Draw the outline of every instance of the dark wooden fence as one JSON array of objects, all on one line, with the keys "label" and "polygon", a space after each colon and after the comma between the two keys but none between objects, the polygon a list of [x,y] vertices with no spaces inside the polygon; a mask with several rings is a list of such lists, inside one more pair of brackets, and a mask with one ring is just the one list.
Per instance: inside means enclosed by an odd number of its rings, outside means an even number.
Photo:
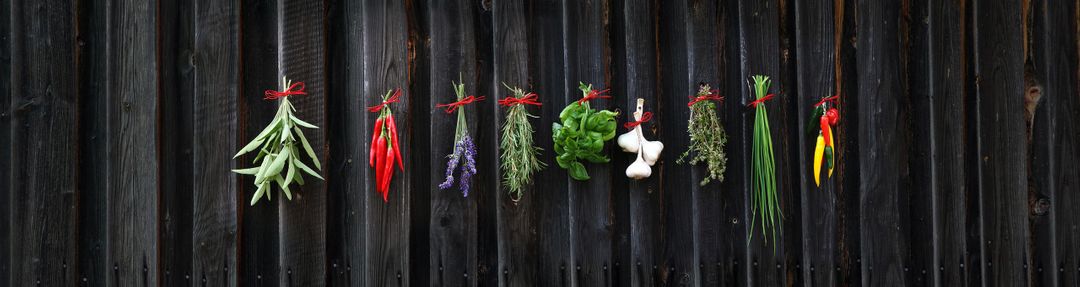
[{"label": "dark wooden fence", "polygon": [[[324,286],[640,286],[663,285],[722,286],[834,285],[891,286],[1078,286],[1080,275],[1080,68],[1077,1],[902,0],[727,1],[537,0],[519,1],[83,0],[30,1],[0,0],[0,147],[0,219],[0,286]],[[609,146],[612,164],[590,165],[591,182],[574,181],[554,165],[550,126],[564,105],[576,99],[578,80],[612,89],[613,100],[597,102],[600,107],[629,111],[635,98],[645,98],[657,117],[646,128],[668,146],[651,179],[633,182],[621,176],[632,157]],[[229,172],[252,159],[231,156],[269,122],[276,105],[261,98],[284,75],[307,83],[308,95],[293,98],[302,118],[323,128],[307,133],[324,163],[325,181],[310,180],[293,199],[246,205],[254,191],[250,178]],[[780,97],[769,103],[784,224],[783,238],[772,246],[747,238],[751,115],[744,106],[752,98],[745,84],[751,74],[773,75]],[[513,204],[499,184],[497,138],[503,114],[493,99],[508,94],[498,83],[525,86],[541,95],[536,137],[548,165],[521,201]],[[720,110],[729,137],[726,181],[701,187],[702,169],[673,163],[688,144],[686,99],[700,82],[711,83],[727,98]],[[470,197],[437,189],[451,145],[453,119],[433,106],[453,99],[450,83],[462,75],[471,93],[489,98],[466,109],[479,149],[479,172]],[[389,204],[376,195],[370,169],[364,163],[374,116],[363,109],[395,86],[406,90],[402,103],[392,106],[400,121],[406,170],[394,178]],[[810,105],[824,95],[842,94],[837,175],[819,191],[808,174],[811,138],[803,136]]]}]

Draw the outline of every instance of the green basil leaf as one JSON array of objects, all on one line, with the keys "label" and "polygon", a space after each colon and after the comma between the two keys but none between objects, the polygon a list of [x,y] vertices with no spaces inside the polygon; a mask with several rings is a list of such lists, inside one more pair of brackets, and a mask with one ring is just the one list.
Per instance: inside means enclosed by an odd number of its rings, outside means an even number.
[{"label": "green basil leaf", "polygon": [[570,170],[570,176],[575,179],[580,181],[584,181],[590,179],[590,177],[587,172],[583,164],[579,162],[573,162],[570,167],[569,172]]}]

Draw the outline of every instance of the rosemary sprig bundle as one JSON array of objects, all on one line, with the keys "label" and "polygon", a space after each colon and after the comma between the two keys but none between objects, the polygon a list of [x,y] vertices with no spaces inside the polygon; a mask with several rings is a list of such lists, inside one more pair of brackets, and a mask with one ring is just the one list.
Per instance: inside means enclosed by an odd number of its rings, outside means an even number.
[{"label": "rosemary sprig bundle", "polygon": [[259,151],[252,163],[260,162],[257,167],[232,170],[238,174],[255,175],[254,185],[258,188],[249,204],[254,205],[265,195],[267,199],[271,200],[271,183],[276,183],[291,201],[292,196],[289,186],[293,181],[303,186],[304,180],[298,169],[321,180],[323,179],[319,174],[301,161],[299,146],[302,146],[306,154],[317,169],[321,170],[321,164],[311,146],[304,135],[300,127],[317,129],[318,127],[301,120],[294,114],[295,108],[287,98],[291,95],[306,95],[303,82],[293,83],[283,77],[282,82],[283,91],[277,91],[269,90],[265,91],[265,99],[270,100],[279,99],[279,105],[278,110],[270,124],[257,136],[237,153],[234,158],[258,149]]},{"label": "rosemary sprig bundle", "polygon": [[[753,83],[750,88],[755,92],[756,100],[749,104],[756,112],[753,134],[752,177],[752,209],[754,216],[753,221],[760,221],[763,234],[767,243],[770,236],[775,240],[778,232],[782,232],[782,216],[775,178],[775,163],[767,112],[764,102],[772,98],[774,94],[767,94],[772,81],[765,75],[756,75],[752,77]],[[752,238],[754,222],[751,223],[748,237]]]},{"label": "rosemary sprig bundle", "polygon": [[726,155],[724,151],[724,146],[727,141],[727,135],[723,127],[720,123],[716,111],[716,105],[713,101],[722,101],[723,98],[715,94],[708,84],[702,84],[695,96],[691,96],[688,105],[691,111],[688,127],[691,142],[687,150],[677,159],[676,163],[682,164],[693,151],[693,155],[688,164],[695,165],[704,161],[707,166],[708,174],[700,181],[700,186],[705,186],[712,180],[723,182],[726,168]]},{"label": "rosemary sprig bundle", "polygon": [[538,117],[528,113],[524,105],[542,105],[535,100],[538,96],[534,93],[527,93],[522,89],[504,84],[502,84],[515,95],[499,100],[500,105],[508,107],[505,123],[502,127],[502,137],[500,143],[501,152],[500,157],[500,165],[503,172],[503,183],[507,189],[512,201],[517,201],[521,198],[524,187],[532,183],[532,175],[546,166],[538,158],[540,148],[533,145],[533,136],[534,130],[528,119]]}]

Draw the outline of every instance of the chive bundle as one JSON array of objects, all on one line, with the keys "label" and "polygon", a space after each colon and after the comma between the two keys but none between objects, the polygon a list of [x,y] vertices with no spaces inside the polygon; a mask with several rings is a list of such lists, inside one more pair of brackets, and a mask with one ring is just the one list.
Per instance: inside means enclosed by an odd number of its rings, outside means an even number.
[{"label": "chive bundle", "polygon": [[[752,211],[754,216],[753,221],[760,221],[761,231],[767,242],[770,236],[775,240],[778,231],[782,233],[781,223],[782,219],[781,209],[779,203],[775,178],[775,166],[771,135],[768,120],[768,114],[763,102],[773,97],[767,93],[772,81],[766,76],[762,75],[756,75],[752,77],[753,83],[751,87],[756,96],[756,100],[750,104],[756,111],[753,134],[752,175]],[[752,238],[754,222],[751,223],[748,237]]]}]

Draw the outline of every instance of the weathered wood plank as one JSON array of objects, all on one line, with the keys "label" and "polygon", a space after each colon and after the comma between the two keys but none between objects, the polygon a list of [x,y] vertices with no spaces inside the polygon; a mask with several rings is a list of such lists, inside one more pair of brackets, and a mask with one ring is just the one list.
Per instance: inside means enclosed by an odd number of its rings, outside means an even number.
[{"label": "weathered wood plank", "polygon": [[535,233],[539,237],[540,245],[537,261],[539,277],[536,282],[539,286],[570,286],[572,273],[569,201],[568,186],[570,180],[565,171],[557,166],[553,146],[551,123],[559,120],[559,114],[569,101],[566,96],[568,88],[563,76],[565,60],[563,54],[564,42],[562,21],[564,8],[561,0],[537,0],[528,7],[528,46],[536,48],[530,51],[529,78],[534,80],[532,89],[544,104],[539,114],[540,118],[536,125],[535,144],[546,149],[539,158],[549,166],[537,174],[535,190],[540,191],[533,194],[539,225]]},{"label": "weathered wood plank", "polygon": [[[263,91],[267,89],[277,89],[280,84],[278,50],[278,35],[276,27],[278,16],[277,9],[279,1],[244,0],[241,5],[243,10],[242,25],[242,38],[243,84],[239,114],[240,132],[243,144],[257,136],[266,125],[271,122],[276,111],[274,104],[263,99]],[[280,256],[279,220],[277,203],[270,201],[251,206],[247,205],[257,188],[251,184],[246,184],[251,178],[242,177],[239,189],[241,221],[240,230],[240,283],[246,286],[259,286],[276,285],[281,277]],[[251,164],[255,154],[248,154],[238,158],[240,163]],[[282,197],[277,196],[275,201],[281,201]],[[308,79],[297,79],[303,81]]]},{"label": "weathered wood plank", "polygon": [[862,280],[863,285],[870,286],[907,284],[904,271],[907,249],[905,222],[903,222],[901,199],[911,186],[908,177],[908,146],[905,135],[909,133],[904,106],[904,78],[896,75],[901,75],[900,2],[875,2],[871,3],[859,3],[857,10],[858,60],[859,87],[857,94],[859,98],[857,113],[858,121],[859,158],[861,175],[859,208],[860,212],[860,225]]},{"label": "weathered wood plank", "polygon": [[67,145],[77,140],[77,75],[75,67],[75,3],[59,1],[55,2],[14,2],[11,8],[11,109],[10,151],[11,155],[10,195],[11,269],[10,285],[71,285],[76,283],[77,240],[76,197],[78,159],[76,152]]},{"label": "weathered wood plank", "polygon": [[[587,181],[570,180],[568,185],[572,275],[575,285],[594,286],[609,284],[609,278],[604,271],[611,263],[613,230],[610,206],[612,189],[611,184],[613,167],[608,164],[585,164],[591,179]],[[610,76],[610,51],[608,47],[608,30],[609,2],[605,0],[588,2],[568,0],[563,3],[563,37],[565,42],[562,48],[565,59],[565,69],[563,78],[565,86],[564,93],[567,102],[575,101],[581,97],[581,93],[578,89],[578,82],[591,83],[594,89],[606,89],[612,86]],[[590,102],[593,109],[604,109],[611,106],[613,102],[601,99]],[[614,149],[610,147],[613,142],[605,144],[605,152],[610,155]],[[625,95],[612,95],[617,99],[625,98]]]},{"label": "weathered wood plank", "polygon": [[[384,202],[375,191],[374,178],[369,172],[365,177],[367,184],[364,197],[365,249],[364,272],[364,279],[360,285],[371,286],[409,285],[413,277],[410,272],[410,189],[411,168],[407,163],[404,172],[396,172],[390,186],[389,202]],[[380,98],[387,90],[406,86],[408,67],[406,60],[407,44],[406,16],[404,4],[398,1],[364,2],[363,11],[364,72],[365,82],[363,96],[365,106],[372,106],[381,102]],[[402,147],[411,147],[411,138],[414,122],[410,108],[414,101],[415,92],[409,90],[404,92],[399,102],[389,105],[394,112]],[[375,115],[368,113],[363,130],[372,131]],[[403,149],[402,155],[406,163],[414,156],[424,156],[409,153],[410,149]],[[425,102],[417,102],[421,105],[412,109],[419,111],[427,109]]]},{"label": "weathered wood plank", "polygon": [[[834,1],[835,36],[836,54],[834,59],[839,66],[836,70],[840,95],[846,95],[840,108],[841,120],[836,139],[841,145],[836,155],[837,166],[835,172],[838,219],[837,250],[836,264],[830,268],[837,275],[837,281],[847,285],[861,284],[860,211],[858,207],[860,202],[859,147],[858,133],[859,123],[857,112],[859,104],[857,52],[856,1],[848,0]],[[822,266],[823,272],[831,267]]]},{"label": "weathered wood plank", "polygon": [[[912,206],[923,206],[920,210],[912,209],[912,234],[911,269],[917,271],[916,284],[942,286],[964,286],[967,279],[959,265],[967,260],[965,231],[966,227],[964,195],[966,188],[962,179],[966,173],[963,166],[965,141],[963,131],[966,127],[963,110],[965,76],[963,66],[962,13],[965,9],[962,2],[948,1],[912,1],[912,18],[924,21],[912,21],[910,53],[910,89],[912,97],[912,117],[923,120],[912,121],[912,129],[925,132],[913,137],[913,156],[911,168],[913,181],[911,199]],[[916,231],[929,229],[929,234]],[[930,223],[915,218],[926,218]]]},{"label": "weathered wood plank", "polygon": [[[746,250],[748,237],[749,211],[747,203],[750,189],[750,168],[752,150],[751,143],[753,122],[743,103],[743,91],[746,87],[746,77],[742,70],[741,17],[738,1],[726,1],[717,7],[721,25],[718,29],[720,45],[720,84],[718,88],[727,103],[720,106],[720,115],[729,139],[725,147],[728,158],[724,181],[721,185],[721,213],[722,219],[720,235],[724,238],[721,244],[721,257],[716,261],[720,286],[748,285],[751,264]],[[716,50],[706,45],[698,47],[700,54]],[[712,64],[707,62],[703,64],[693,61],[699,67]],[[705,19],[697,19],[695,23],[707,23]],[[712,34],[708,34],[700,37],[710,39]]]},{"label": "weathered wood plank", "polygon": [[[320,128],[303,131],[320,162],[326,162],[326,114],[327,88],[325,36],[325,3],[311,3],[307,1],[282,0],[279,4],[278,43],[280,64],[278,78],[285,76],[294,81],[305,82],[307,94],[289,99],[296,108],[297,117]],[[325,182],[309,176],[304,185],[294,190],[293,200],[278,200],[279,211],[281,250],[281,267],[285,272],[279,281],[282,286],[304,286],[325,285],[327,271],[326,256],[326,200],[327,192]]]},{"label": "weathered wood plank", "polygon": [[[831,267],[836,265],[837,243],[838,230],[837,226],[836,193],[838,178],[825,171],[820,176],[820,186],[814,182],[812,171],[814,167],[812,151],[816,142],[817,133],[807,133],[802,127],[787,135],[797,137],[791,141],[797,143],[796,147],[800,152],[797,165],[800,183],[799,194],[801,198],[801,225],[806,230],[801,238],[803,257],[798,263],[802,265],[801,275],[808,284],[818,286],[836,286],[838,282],[836,276]],[[834,4],[826,1],[795,1],[794,5],[797,45],[795,53],[799,63],[797,68],[798,90],[796,103],[798,127],[817,126],[817,122],[810,122],[810,113],[813,105],[825,97],[837,95],[836,84],[837,79],[835,69],[836,63],[835,26]],[[836,141],[837,148],[842,143]],[[844,94],[845,98],[854,96]],[[834,129],[834,135],[840,129]],[[831,109],[837,107],[830,104]]]},{"label": "weathered wood plank", "polygon": [[[532,232],[540,224],[536,219],[538,200],[546,191],[535,188],[541,182],[534,182],[534,186],[525,187],[522,198],[515,202],[501,185],[495,191],[498,222],[498,258],[499,265],[496,271],[499,277],[500,286],[525,286],[538,283],[542,267],[537,259],[540,253],[540,238]],[[493,9],[493,63],[494,73],[492,98],[500,98],[509,92],[501,85],[505,84],[531,90],[529,54],[530,54],[525,1],[514,1],[495,1]],[[542,139],[539,132],[547,128],[538,120],[532,120],[534,131],[534,143],[538,143]],[[501,107],[496,107],[498,128],[505,122],[505,110]],[[544,108],[553,109],[552,103],[541,100],[544,105],[540,108],[527,107],[530,113],[536,114],[536,110]],[[497,102],[493,101],[489,105],[496,106]],[[539,173],[533,179],[538,181]],[[547,100],[552,97],[542,97]],[[546,153],[551,153],[545,148]],[[550,166],[544,169],[550,170]]]},{"label": "weathered wood plank", "polygon": [[195,80],[195,64],[192,60],[195,54],[195,7],[193,0],[163,2],[161,9],[160,30],[165,32],[159,40],[160,50],[161,75],[160,114],[159,130],[176,132],[160,133],[160,188],[160,205],[161,221],[159,229],[162,284],[191,285],[196,282],[203,282],[201,277],[197,279],[192,271],[193,243],[193,185],[195,181],[193,163],[194,116]]},{"label": "weathered wood plank", "polygon": [[107,35],[108,97],[106,111],[107,117],[108,175],[107,198],[108,220],[106,264],[111,265],[106,283],[111,286],[155,286],[159,284],[159,260],[157,234],[159,223],[159,210],[155,208],[159,202],[159,161],[157,124],[158,118],[159,91],[158,33],[156,29],[158,21],[158,1],[141,1],[115,0],[109,8],[107,24],[109,30]]},{"label": "weathered wood plank", "polygon": [[[1038,86],[1027,86],[1025,101],[1035,100],[1034,120],[1031,124],[1032,146],[1033,151],[1032,166],[1036,195],[1033,206],[1034,262],[1036,273],[1033,281],[1034,285],[1059,286],[1075,286],[1080,284],[1080,249],[1075,242],[1080,242],[1080,215],[1072,207],[1080,205],[1080,196],[1075,191],[1080,190],[1080,135],[1076,122],[1080,122],[1080,99],[1077,85],[1078,79],[1078,51],[1080,43],[1077,38],[1079,12],[1076,2],[1034,1],[1032,9],[1034,74],[1038,80]],[[1039,102],[1037,95],[1044,98]],[[1033,103],[1025,103],[1028,108]]]},{"label": "weathered wood plank", "polygon": [[1028,158],[1023,151],[1028,151],[1023,106],[1024,82],[1024,50],[1020,3],[992,2],[976,2],[973,7],[976,26],[974,30],[975,65],[976,109],[971,111],[977,115],[977,139],[979,187],[981,193],[980,220],[984,257],[980,264],[986,285],[997,286],[1017,286],[1029,283],[1028,273],[1024,266],[1030,266],[1030,255],[1027,251],[1029,240],[1029,231],[1027,195],[1027,180]]},{"label": "weathered wood plank", "polygon": [[[231,170],[239,167],[232,154],[241,147],[236,114],[238,102],[241,97],[240,66],[240,3],[236,1],[216,2],[207,1],[195,3],[194,20],[195,73],[192,151],[193,181],[192,199],[194,220],[192,224],[193,264],[192,269],[195,278],[204,284],[223,286],[237,286],[238,217],[237,206],[248,200],[237,199],[240,180]],[[316,133],[309,132],[311,139],[317,139]],[[322,222],[307,222],[321,227]],[[304,108],[298,100],[297,107]]]},{"label": "weathered wood plank", "polygon": [[367,183],[363,181],[370,169],[366,163],[369,155],[367,142],[370,138],[371,129],[362,127],[370,115],[363,106],[364,101],[363,36],[361,26],[363,19],[362,3],[355,1],[331,1],[328,6],[329,13],[328,54],[329,75],[328,88],[329,93],[327,127],[329,131],[327,137],[330,156],[327,166],[329,199],[328,206],[327,253],[330,267],[327,285],[335,286],[356,286],[362,279],[364,248],[364,198],[371,195],[363,191]]},{"label": "weathered wood plank", "polygon": [[498,169],[498,138],[501,132],[498,120],[497,100],[498,90],[494,84],[494,27],[493,2],[470,1],[476,19],[472,21],[476,39],[477,95],[487,95],[489,100],[477,106],[478,126],[475,135],[478,144],[493,152],[481,152],[476,156],[478,172],[474,185],[477,195],[477,257],[475,280],[478,286],[497,286],[500,274],[496,269],[498,265],[498,244],[484,244],[488,242],[498,242],[497,199],[498,193],[502,192],[500,188],[502,179]]},{"label": "weathered wood plank", "polygon": [[[11,105],[13,96],[10,89],[11,71],[10,61],[11,57],[10,50],[11,46],[10,29],[11,21],[0,21],[0,146],[11,146],[11,120],[12,116]],[[0,152],[0,188],[0,209],[5,218],[11,218],[11,170],[13,169],[10,152]],[[0,245],[5,247],[0,249],[0,258],[6,258],[0,261],[0,283],[10,284],[11,263],[10,256],[11,249],[5,246],[10,246],[11,231],[10,224],[0,224]],[[0,0],[0,16],[11,19],[11,3],[7,0]]]},{"label": "weathered wood plank", "polygon": [[[409,153],[417,156],[404,155],[413,168],[422,172],[409,173],[409,186],[427,187],[431,180],[430,173],[423,172],[444,164],[439,164],[437,159],[429,158],[431,132],[429,123],[432,119],[430,111],[434,109],[430,104],[432,90],[430,69],[433,55],[430,51],[430,14],[426,12],[431,1],[407,0],[404,7],[407,19],[408,33],[405,44],[408,49],[405,61],[408,93],[412,95],[411,102],[418,103],[409,108],[408,120],[417,124],[409,127],[412,145],[408,147]],[[431,192],[417,192],[408,194],[408,219],[412,227],[408,238],[416,238],[405,245],[408,251],[409,284],[422,286],[431,285],[430,243],[426,239],[430,238],[431,200]]]},{"label": "weathered wood plank", "polygon": [[107,206],[108,177],[106,169],[108,158],[107,136],[108,132],[107,119],[108,88],[107,79],[107,10],[105,1],[82,1],[78,5],[77,16],[78,20],[77,29],[77,63],[79,87],[79,140],[78,144],[79,170],[78,178],[79,190],[78,206],[79,212],[78,232],[79,236],[79,255],[78,270],[81,284],[92,286],[105,286],[109,268],[106,260]]},{"label": "weathered wood plank", "polygon": [[[492,192],[478,189],[478,180],[474,175],[467,190],[462,190],[460,166],[453,169],[453,183],[448,189],[441,189],[439,185],[451,177],[446,177],[446,163],[450,154],[454,152],[458,113],[465,113],[467,129],[477,151],[495,149],[490,146],[483,146],[477,137],[477,127],[485,123],[478,120],[478,107],[485,105],[483,101],[461,107],[453,113],[448,113],[435,105],[457,101],[452,82],[464,82],[466,95],[484,96],[478,94],[475,32],[473,28],[474,12],[470,1],[433,1],[423,13],[428,13],[429,20],[431,62],[430,67],[430,97],[429,101],[430,125],[430,180],[426,186],[431,195],[430,204],[431,208],[429,245],[430,249],[429,268],[431,285],[475,286],[477,270],[477,202],[478,192]],[[477,167],[478,173],[490,173]],[[459,164],[466,164],[463,157]],[[479,152],[473,159],[478,159]]]}]

